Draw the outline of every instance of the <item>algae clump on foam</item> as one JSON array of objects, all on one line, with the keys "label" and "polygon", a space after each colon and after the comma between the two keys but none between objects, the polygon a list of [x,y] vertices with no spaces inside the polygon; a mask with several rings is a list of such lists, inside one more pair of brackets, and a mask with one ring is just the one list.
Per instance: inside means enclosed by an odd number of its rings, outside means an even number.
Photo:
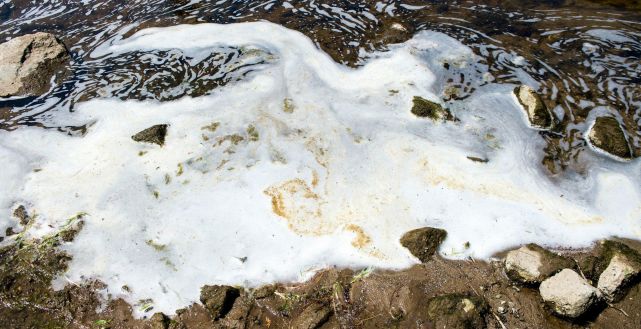
[{"label": "algae clump on foam", "polygon": [[448,109],[444,109],[440,104],[430,101],[419,96],[415,96],[413,99],[413,105],[411,111],[413,114],[419,117],[428,118],[434,121],[445,120],[453,120],[454,118]]}]

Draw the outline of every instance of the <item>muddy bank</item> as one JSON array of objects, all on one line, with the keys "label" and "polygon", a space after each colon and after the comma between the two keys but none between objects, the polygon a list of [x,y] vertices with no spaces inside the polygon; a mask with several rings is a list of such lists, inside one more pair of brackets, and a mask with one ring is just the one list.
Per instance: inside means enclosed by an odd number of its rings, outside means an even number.
[{"label": "muddy bank", "polygon": [[[627,283],[618,299],[593,305],[586,313],[575,319],[559,316],[552,305],[543,301],[535,282],[520,283],[505,267],[505,253],[497,256],[496,260],[488,262],[470,259],[458,261],[448,260],[435,256],[423,263],[402,271],[383,271],[370,269],[354,270],[330,268],[319,272],[309,281],[298,284],[278,284],[254,288],[247,288],[210,285],[201,288],[200,302],[179,310],[171,317],[153,311],[153,301],[142,301],[134,306],[102,294],[103,284],[96,281],[78,283],[68,282],[62,290],[52,291],[51,280],[63,274],[70,257],[58,248],[73,240],[79,221],[68,229],[39,241],[22,240],[0,250],[0,321],[7,328],[408,328],[435,328],[434,325],[458,328],[637,328],[641,322],[641,288],[636,277]],[[617,242],[598,243],[592,250],[574,251],[560,251],[567,261],[554,263],[562,267],[569,265],[588,282],[595,285],[613,254],[612,246],[622,246]],[[641,243],[625,240],[632,253],[641,251]],[[558,260],[560,256],[536,247],[529,247],[536,251]],[[135,307],[146,314],[142,319],[136,319],[131,315]],[[551,276],[556,272],[546,263],[546,276]],[[123,286],[123,292],[130,288]]]}]

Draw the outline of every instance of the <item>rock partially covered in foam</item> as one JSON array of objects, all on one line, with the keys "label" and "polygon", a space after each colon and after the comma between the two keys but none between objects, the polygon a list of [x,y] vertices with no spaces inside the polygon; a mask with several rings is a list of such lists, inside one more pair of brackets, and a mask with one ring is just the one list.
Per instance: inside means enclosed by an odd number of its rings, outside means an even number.
[{"label": "rock partially covered in foam", "polygon": [[524,108],[527,114],[530,124],[534,127],[541,129],[551,129],[553,122],[553,116],[539,95],[530,87],[526,85],[522,85],[517,87],[514,92],[519,102]]},{"label": "rock partially covered in foam", "polygon": [[509,251],[505,259],[505,265],[506,273],[511,280],[526,284],[537,284],[555,274],[565,268],[571,268],[575,265],[572,260],[549,251],[535,244],[529,244],[518,249]]},{"label": "rock partially covered in foam", "polygon": [[598,117],[590,129],[588,133],[589,142],[596,148],[602,151],[622,159],[630,159],[632,155],[626,136],[618,121],[612,117]]},{"label": "rock partially covered in foam", "polygon": [[597,287],[608,301],[613,302],[620,298],[627,290],[631,283],[635,282],[641,273],[641,255],[624,244],[612,241],[605,241],[601,243],[602,255],[602,260],[607,266],[599,276]]},{"label": "rock partially covered in foam", "polygon": [[441,229],[428,227],[424,227],[410,231],[404,234],[400,240],[401,244],[423,263],[428,262],[436,252],[438,248],[446,237],[447,235],[447,231]]},{"label": "rock partially covered in foam", "polygon": [[599,300],[598,290],[594,287],[590,285],[587,281],[574,271],[570,269],[565,269],[542,282],[540,288],[540,294],[544,301],[550,305],[556,314],[566,317],[572,318],[576,318],[582,315]]},{"label": "rock partially covered in foam", "polygon": [[413,97],[413,105],[411,111],[416,116],[424,118],[428,118],[434,121],[447,120],[454,120],[454,117],[448,109],[444,109],[440,104],[433,102],[418,96]]},{"label": "rock partially covered in foam", "polygon": [[143,142],[156,144],[162,146],[164,143],[168,125],[166,124],[158,124],[160,125],[155,125],[141,131],[132,136],[132,140],[139,142]]},{"label": "rock partially covered in foam", "polygon": [[52,34],[39,32],[18,37],[4,43],[0,44],[0,97],[31,95],[41,95],[49,90],[51,78],[58,72],[68,73],[67,65],[69,58],[66,46]]}]

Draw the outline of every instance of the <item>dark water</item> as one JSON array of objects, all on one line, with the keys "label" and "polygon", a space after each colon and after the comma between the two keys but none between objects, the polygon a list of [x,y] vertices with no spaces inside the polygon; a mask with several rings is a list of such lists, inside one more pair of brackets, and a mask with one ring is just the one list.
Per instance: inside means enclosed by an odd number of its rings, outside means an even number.
[{"label": "dark water", "polygon": [[[405,41],[419,30],[437,30],[462,41],[480,55],[496,82],[520,84],[535,81],[541,84],[539,91],[557,118],[555,130],[540,134],[547,142],[546,155],[541,160],[551,173],[559,173],[568,168],[580,171],[580,154],[587,149],[582,134],[587,116],[594,110],[616,116],[623,121],[636,157],[641,155],[640,117],[641,99],[641,7],[637,1],[604,1],[617,7],[588,2],[577,2],[569,5],[560,0],[534,1],[260,1],[221,0],[217,1],[181,0],[124,1],[90,0],[0,0],[0,40],[38,31],[53,32],[65,42],[72,54],[73,75],[45,96],[0,102],[0,129],[13,129],[20,125],[47,125],[46,118],[55,111],[72,111],[77,102],[97,97],[114,96],[123,99],[146,99],[169,100],[185,96],[200,96],[217,87],[241,78],[263,63],[240,61],[243,50],[233,48],[213,54],[196,64],[179,51],[156,51],[148,53],[131,53],[113,58],[93,58],[89,55],[95,48],[111,39],[129,35],[142,28],[207,22],[228,23],[264,20],[275,22],[304,33],[338,62],[352,66],[363,64],[367,51],[386,49],[389,44]],[[452,76],[444,88],[457,90],[447,98],[467,98],[478,86],[463,74]]]}]

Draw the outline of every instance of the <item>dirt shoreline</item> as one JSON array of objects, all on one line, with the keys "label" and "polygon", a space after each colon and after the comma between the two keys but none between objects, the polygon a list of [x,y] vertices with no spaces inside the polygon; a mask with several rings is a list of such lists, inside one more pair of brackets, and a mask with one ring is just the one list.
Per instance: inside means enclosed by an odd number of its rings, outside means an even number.
[{"label": "dirt shoreline", "polygon": [[[72,240],[78,229],[70,229],[38,241],[19,241],[0,249],[0,322],[7,328],[276,328],[435,328],[434,321],[450,324],[453,328],[638,328],[641,323],[641,287],[636,280],[619,301],[594,307],[582,317],[572,320],[554,315],[549,306],[541,298],[536,286],[518,284],[506,275],[504,263],[506,252],[499,253],[490,262],[471,259],[463,260],[448,260],[436,255],[424,263],[399,271],[363,269],[359,270],[332,268],[322,270],[306,283],[279,283],[252,289],[224,286],[204,286],[201,291],[201,301],[178,311],[171,317],[153,311],[153,307],[143,303],[133,306],[121,299],[102,299],[100,290],[106,287],[97,280],[78,283],[69,282],[61,291],[53,291],[51,281],[63,273],[71,258],[58,248]],[[575,260],[579,270],[589,279],[599,275],[585,264],[593,264],[590,259],[599,256],[596,246],[587,250],[562,250],[558,252]],[[478,318],[461,319],[452,298],[473,301],[476,308],[472,314]],[[641,241],[620,240],[637,252],[641,252]],[[132,316],[134,308],[147,308],[143,319],[136,319]],[[438,297],[450,302],[434,306],[434,300]],[[443,316],[449,317],[445,323],[441,321]]]}]

